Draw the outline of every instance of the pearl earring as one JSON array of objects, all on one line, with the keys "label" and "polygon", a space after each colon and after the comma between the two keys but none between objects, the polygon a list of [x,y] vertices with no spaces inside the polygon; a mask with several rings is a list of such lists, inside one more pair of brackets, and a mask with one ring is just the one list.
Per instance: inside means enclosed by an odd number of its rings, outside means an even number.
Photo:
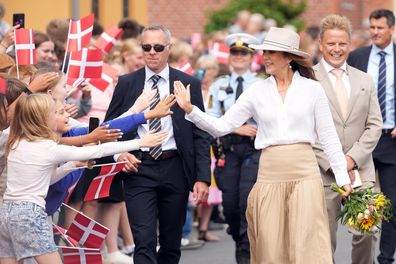
[{"label": "pearl earring", "polygon": [[288,67],[291,69],[292,67],[289,63]]}]

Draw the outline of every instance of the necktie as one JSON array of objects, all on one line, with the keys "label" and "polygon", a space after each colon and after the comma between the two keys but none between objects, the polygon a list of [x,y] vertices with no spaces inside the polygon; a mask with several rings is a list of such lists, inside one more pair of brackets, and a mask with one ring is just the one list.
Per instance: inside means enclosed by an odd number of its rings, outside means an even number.
[{"label": "necktie", "polygon": [[[150,105],[150,109],[151,109],[155,108],[158,103],[160,102],[160,98],[158,88],[158,81],[162,78],[158,75],[154,75],[150,78],[153,82],[153,84],[151,89],[156,91],[155,95],[155,99]],[[159,118],[154,118],[149,121],[149,129],[155,132],[159,132],[161,129],[161,119]],[[162,148],[161,144],[156,146],[149,149],[149,154],[155,159],[157,159],[162,153]]]},{"label": "necktie", "polygon": [[379,71],[378,78],[378,89],[377,94],[378,92],[378,98],[382,116],[384,122],[386,118],[386,110],[385,106],[386,102],[386,67],[385,58],[386,52],[382,51],[381,50],[378,54],[380,55]]},{"label": "necktie", "polygon": [[236,91],[235,102],[242,93],[243,91],[243,79],[244,81],[243,77],[239,76],[240,77],[236,77],[238,78],[236,79],[238,83]]},{"label": "necktie", "polygon": [[342,69],[336,68],[331,71],[331,72],[336,78],[335,86],[335,90],[339,104],[342,114],[345,119],[346,115],[348,103],[348,96],[346,88],[342,80],[342,76],[344,72],[344,70]]}]

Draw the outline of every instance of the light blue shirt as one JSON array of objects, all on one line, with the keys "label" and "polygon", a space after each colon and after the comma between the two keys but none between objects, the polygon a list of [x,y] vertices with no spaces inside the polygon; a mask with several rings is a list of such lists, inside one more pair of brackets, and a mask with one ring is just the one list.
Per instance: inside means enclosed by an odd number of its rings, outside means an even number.
[{"label": "light blue shirt", "polygon": [[[235,103],[236,90],[238,83],[237,79],[238,75],[234,72],[232,72],[231,75],[226,75],[216,80],[211,86],[209,92],[209,100],[206,112],[210,115],[215,117],[219,117],[223,115],[222,109],[221,108],[223,103],[225,112]],[[241,77],[243,78],[243,89],[244,91],[249,88],[252,84],[260,79],[256,74],[250,71],[246,71]],[[232,87],[232,92],[227,93],[227,87]]]},{"label": "light blue shirt", "polygon": [[[385,106],[386,114],[385,120],[383,124],[383,129],[391,129],[395,127],[395,106],[394,99],[395,101],[394,84],[394,56],[393,43],[391,42],[383,51],[386,52],[385,60],[386,64],[386,102]],[[373,44],[372,47],[368,62],[367,72],[373,79],[377,88],[378,84],[378,72],[380,60],[380,56],[378,52],[382,51],[380,48]]]}]

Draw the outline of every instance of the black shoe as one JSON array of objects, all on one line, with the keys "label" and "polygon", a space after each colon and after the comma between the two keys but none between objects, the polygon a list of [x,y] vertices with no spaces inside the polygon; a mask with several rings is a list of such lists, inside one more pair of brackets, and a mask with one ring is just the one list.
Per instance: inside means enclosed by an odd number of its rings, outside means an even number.
[{"label": "black shoe", "polygon": [[243,248],[237,248],[236,251],[236,258],[237,264],[250,264],[250,252],[247,250]]}]

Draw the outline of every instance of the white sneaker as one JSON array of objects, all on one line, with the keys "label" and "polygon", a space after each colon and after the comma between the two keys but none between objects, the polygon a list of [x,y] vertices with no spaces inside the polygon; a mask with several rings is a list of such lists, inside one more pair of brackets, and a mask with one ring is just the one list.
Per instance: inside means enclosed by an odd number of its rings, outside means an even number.
[{"label": "white sneaker", "polygon": [[103,259],[103,264],[133,264],[133,259],[130,257],[126,255],[125,255],[119,251],[115,251],[117,252],[107,253],[107,254]]}]

